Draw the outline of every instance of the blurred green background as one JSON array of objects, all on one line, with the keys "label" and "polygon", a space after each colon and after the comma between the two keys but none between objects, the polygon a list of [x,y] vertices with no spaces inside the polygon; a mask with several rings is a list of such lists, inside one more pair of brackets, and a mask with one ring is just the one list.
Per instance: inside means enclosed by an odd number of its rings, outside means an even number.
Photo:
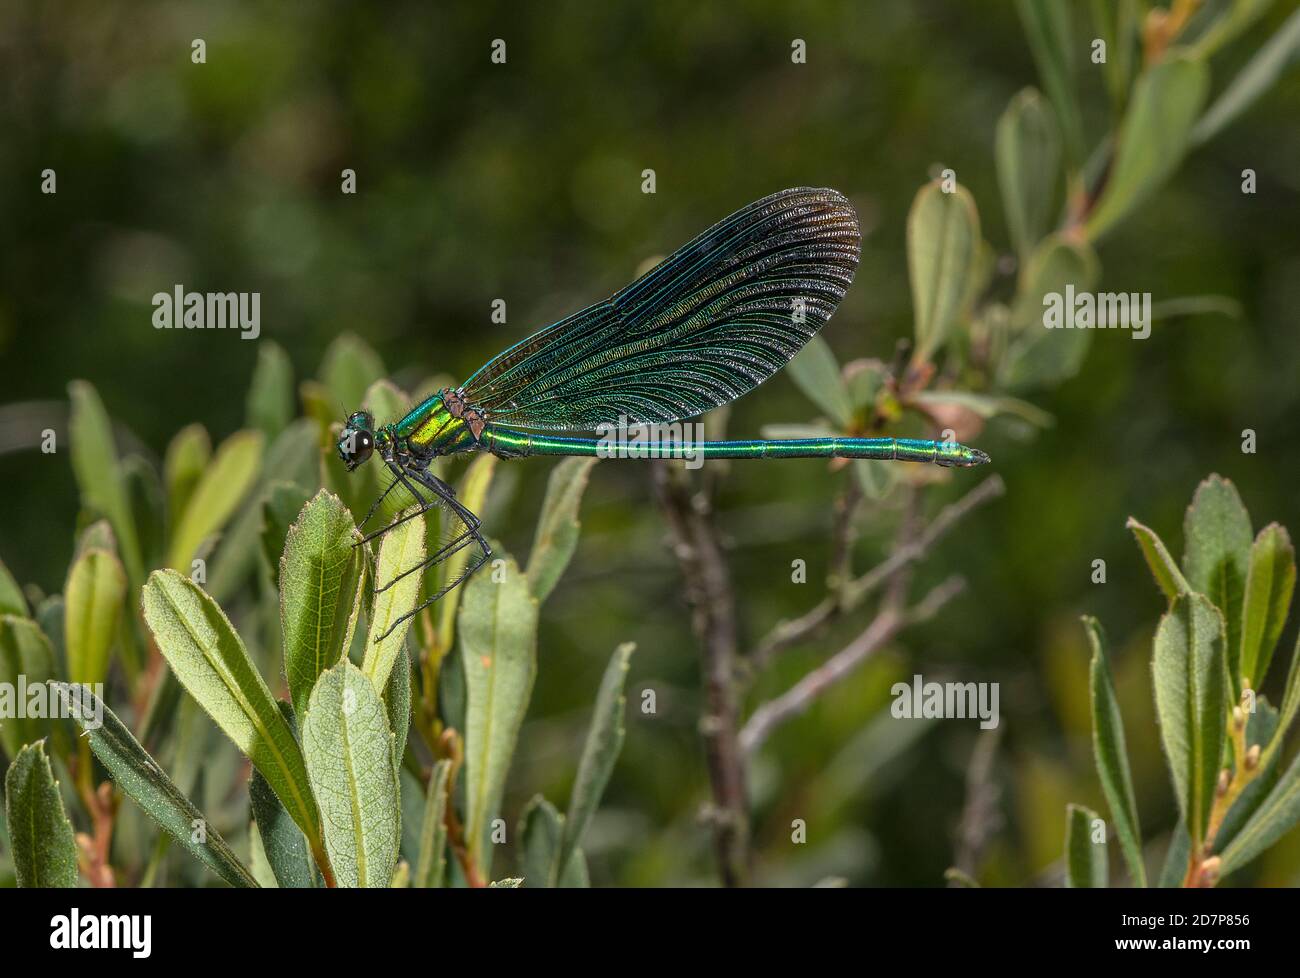
[{"label": "blurred green background", "polygon": [[[232,331],[155,331],[150,296],[173,289],[261,292],[262,335],[288,349],[300,379],[313,376],[329,343],[346,330],[369,342],[404,388],[438,371],[463,377],[502,347],[629,282],[645,259],[665,253],[746,202],[788,185],[833,185],[854,200],[866,233],[856,284],[824,334],[841,360],[890,356],[912,327],[903,231],[915,190],[944,166],[976,197],[986,239],[1009,251],[992,158],[994,125],[1013,93],[1038,80],[1013,4],[960,2],[559,5],[41,3],[14,0],[0,10],[0,491],[0,554],[19,580],[58,591],[72,551],[78,502],[67,454],[37,451],[41,428],[66,432],[66,382],[93,381],[127,442],[158,456],[180,426],[198,420],[219,440],[241,426],[257,346]],[[1300,438],[1296,434],[1300,288],[1300,77],[1293,73],[1213,142],[1192,154],[1167,188],[1101,244],[1102,290],[1150,291],[1155,301],[1215,292],[1240,302],[1241,319],[1206,314],[1158,324],[1144,343],[1119,330],[1097,335],[1080,375],[1033,400],[1056,417],[1054,428],[1028,440],[994,424],[978,438],[1009,490],[947,538],[920,571],[920,588],[961,572],[968,593],[773,737],[752,768],[759,881],[805,884],[833,874],[857,884],[938,885],[953,854],[976,723],[954,720],[908,734],[881,718],[892,681],[914,674],[1001,683],[1002,732],[994,769],[1001,823],[981,867],[988,883],[1034,882],[1060,857],[1066,800],[1103,806],[1090,755],[1083,612],[1098,615],[1111,634],[1144,829],[1157,845],[1176,817],[1150,705],[1148,646],[1162,602],[1123,522],[1132,513],[1181,551],[1181,515],[1199,479],[1214,470],[1234,480],[1254,518],[1300,528]],[[697,817],[709,794],[698,736],[699,666],[678,576],[640,462],[598,465],[584,504],[578,557],[543,612],[538,683],[506,798],[509,822],[535,790],[566,798],[599,675],[617,642],[636,640],[628,700],[655,688],[658,714],[630,713],[627,743],[587,846],[595,885],[688,883],[713,879],[707,832]],[[811,461],[731,466],[719,509],[741,600],[745,645],[815,602],[828,558],[830,503],[848,473]],[[535,459],[501,466],[488,529],[511,550],[526,550],[550,463]],[[785,376],[735,405],[728,426],[738,438],[817,414]],[[773,695],[858,632],[861,616],[787,655],[758,693]],[[1294,7],[1283,2],[1215,64],[1215,90]],[[1300,840],[1293,836],[1252,869],[1252,881],[1291,884],[1300,872]],[[899,515],[886,506],[866,515],[857,566],[882,555]],[[1094,137],[1105,127],[1103,80],[1084,63],[1079,71],[1086,126]],[[939,496],[954,498],[983,474],[959,472]],[[789,582],[794,558],[808,560],[810,585]],[[790,843],[792,818],[808,821],[808,844]],[[341,169],[357,171],[357,195],[340,194]],[[57,171],[57,195],[38,192],[42,169]],[[489,62],[493,38],[507,41],[507,64]],[[207,41],[207,64],[190,63],[192,39]],[[1258,193],[1241,194],[1242,169],[1257,171]],[[1242,429],[1257,431],[1258,453],[1241,453]],[[793,39],[807,41],[807,64],[790,63]],[[508,323],[490,321],[493,299],[507,301]],[[1107,561],[1107,584],[1090,583],[1095,558]],[[644,168],[656,170],[657,193],[641,193]]]}]

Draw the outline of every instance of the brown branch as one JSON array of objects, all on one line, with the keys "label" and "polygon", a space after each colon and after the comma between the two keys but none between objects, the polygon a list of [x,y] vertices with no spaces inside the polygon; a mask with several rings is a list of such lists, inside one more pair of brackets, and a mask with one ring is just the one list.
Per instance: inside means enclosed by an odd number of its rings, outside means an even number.
[{"label": "brown branch", "polygon": [[911,609],[903,610],[888,601],[870,624],[853,641],[810,672],[784,693],[758,707],[740,732],[739,745],[746,755],[751,755],[778,725],[805,712],[814,701],[834,685],[842,680],[908,626],[931,618],[965,586],[961,578],[953,576],[935,588]]},{"label": "brown branch", "polygon": [[673,551],[685,580],[686,598],[692,609],[692,623],[703,657],[705,712],[700,722],[713,798],[710,813],[715,851],[723,883],[727,886],[745,885],[749,866],[749,818],[743,754],[737,741],[738,707],[732,678],[737,649],[736,607],[731,578],[705,495],[692,493],[684,473],[658,460],[651,465],[655,493],[673,540]]},{"label": "brown branch", "polygon": [[966,886],[961,877],[976,879],[981,857],[989,841],[1003,824],[1000,802],[1000,789],[991,775],[1002,728],[996,727],[982,732],[976,740],[967,770],[966,783],[966,799],[957,829],[953,870],[958,871],[954,877],[949,877],[949,887]]},{"label": "brown branch", "polygon": [[767,666],[780,652],[817,632],[825,625],[852,610],[864,599],[906,567],[926,556],[933,546],[972,510],[1004,494],[1005,486],[1000,476],[992,475],[957,501],[944,508],[928,526],[913,538],[904,537],[902,542],[887,559],[858,578],[847,581],[838,595],[829,595],[799,618],[781,622],[743,660],[749,677],[755,675]]}]

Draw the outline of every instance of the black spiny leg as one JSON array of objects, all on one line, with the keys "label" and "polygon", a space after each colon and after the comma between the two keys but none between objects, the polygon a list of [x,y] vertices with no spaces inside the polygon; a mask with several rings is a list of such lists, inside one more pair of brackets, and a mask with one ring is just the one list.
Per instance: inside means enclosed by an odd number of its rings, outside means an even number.
[{"label": "black spiny leg", "polygon": [[375,589],[379,594],[410,574],[424,571],[444,561],[470,544],[477,544],[479,552],[456,579],[449,582],[413,610],[394,621],[378,640],[382,640],[397,627],[463,583],[486,563],[492,555],[491,548],[480,532],[481,520],[457,499],[451,487],[423,468],[411,466],[397,477],[406,484],[407,477],[416,481],[433,495],[433,501],[428,501],[408,483],[407,488],[421,502],[421,508],[381,530],[381,534],[401,522],[441,504],[454,513],[465,529],[420,563],[402,572],[385,584]]}]

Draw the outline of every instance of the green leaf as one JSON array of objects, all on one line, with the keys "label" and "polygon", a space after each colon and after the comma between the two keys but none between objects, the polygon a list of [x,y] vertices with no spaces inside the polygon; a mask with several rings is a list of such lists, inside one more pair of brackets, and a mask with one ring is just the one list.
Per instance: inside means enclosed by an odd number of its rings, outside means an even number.
[{"label": "green leaf", "polygon": [[1238,689],[1241,675],[1239,658],[1245,589],[1252,543],[1251,520],[1233,483],[1217,475],[1212,475],[1200,484],[1186,513],[1184,524],[1184,569],[1192,589],[1207,596],[1222,612],[1226,625],[1226,651],[1229,673]]},{"label": "green leaf", "polygon": [[848,429],[853,423],[853,405],[838,363],[830,346],[820,335],[814,335],[799,353],[787,364],[786,371],[805,396],[815,405],[842,431]]},{"label": "green leaf", "polygon": [[445,865],[446,831],[445,818],[452,762],[445,759],[435,763],[431,774],[423,814],[419,839],[419,851],[412,886],[423,888],[440,888],[443,884]]},{"label": "green leaf", "polygon": [[121,790],[178,843],[233,887],[256,887],[255,879],[208,820],[178,788],[114,713],[87,686],[65,685],[59,687],[73,717],[81,728],[94,754]]},{"label": "green leaf", "polygon": [[852,462],[854,475],[866,497],[874,501],[884,499],[900,481],[901,477],[900,467],[882,460],[856,459]]},{"label": "green leaf", "polygon": [[584,851],[579,848],[574,850],[558,882],[559,888],[590,888],[591,884],[587,862]]},{"label": "green leaf", "polygon": [[1035,89],[1026,88],[1014,97],[997,124],[995,146],[998,179],[1011,238],[1022,263],[1026,261],[1050,225],[1059,173],[1061,146],[1059,131],[1050,106]]},{"label": "green leaf", "polygon": [[394,767],[400,769],[412,721],[412,671],[411,658],[407,648],[404,644],[399,650],[382,696],[384,700],[390,728],[394,735],[393,752]]},{"label": "green leaf", "polygon": [[1162,741],[1171,770],[1179,809],[1188,827],[1194,850],[1200,848],[1219,776],[1226,727],[1227,678],[1223,618],[1216,607],[1201,594],[1178,595],[1160,621],[1155,640],[1153,667],[1156,705]]},{"label": "green leaf", "polygon": [[525,888],[547,888],[557,886],[560,854],[564,832],[564,818],[551,803],[540,794],[534,796],[525,807],[520,819],[518,832],[523,844],[522,869]]},{"label": "green leaf", "polygon": [[1208,68],[1203,62],[1182,57],[1172,57],[1148,68],[1137,80],[1128,109],[1119,131],[1117,151],[1103,191],[1086,224],[1085,232],[1090,241],[1097,241],[1162,186],[1181,162],[1208,89]]},{"label": "green leaf", "polygon": [[124,570],[115,555],[106,550],[90,549],[83,552],[72,564],[65,587],[65,615],[64,632],[68,677],[72,682],[94,684],[103,682],[107,677],[110,651],[125,597],[127,584]]},{"label": "green leaf", "polygon": [[181,429],[171,440],[165,453],[163,469],[166,487],[168,511],[173,521],[179,520],[186,509],[195,489],[211,461],[211,442],[207,431],[201,424],[191,424]]},{"label": "green leaf", "polygon": [[1095,811],[1080,805],[1068,804],[1065,849],[1066,872],[1065,885],[1069,888],[1105,888],[1108,884],[1108,865],[1107,846],[1105,841],[1093,842],[1094,825],[1102,820]]},{"label": "green leaf", "polygon": [[262,503],[262,520],[259,534],[262,552],[273,586],[279,589],[279,567],[288,533],[298,514],[311,499],[312,493],[298,484],[278,481],[267,486]]},{"label": "green leaf", "polygon": [[520,888],[523,884],[524,880],[521,878],[506,878],[489,883],[489,888]]},{"label": "green leaf", "polygon": [[536,637],[538,606],[526,579],[512,559],[504,558],[499,571],[475,575],[465,587],[458,627],[467,694],[464,765],[466,797],[465,831],[470,859],[484,877],[490,876],[490,824],[499,811],[507,773],[536,675]]},{"label": "green leaf", "polygon": [[1298,635],[1287,677],[1280,715],[1278,731],[1273,743],[1267,746],[1264,752],[1266,756],[1274,754],[1280,749],[1282,740],[1286,735],[1300,710],[1300,635]]},{"label": "green leaf", "polygon": [[378,690],[385,688],[394,665],[403,649],[411,618],[394,627],[394,623],[414,609],[420,591],[422,576],[420,571],[410,572],[422,565],[425,557],[425,523],[421,516],[412,514],[382,537],[375,572],[376,587],[371,614],[369,637],[365,649],[362,670]]},{"label": "green leaf", "polygon": [[545,601],[558,582],[576,549],[580,527],[578,516],[581,500],[595,459],[574,458],[561,461],[551,471],[526,571],[532,590],[539,603]]},{"label": "green leaf", "polygon": [[[482,513],[498,457],[483,452],[470,463],[456,492],[463,505],[473,513]],[[438,621],[435,646],[438,653],[443,654],[450,650],[459,608],[465,589],[458,587],[446,594],[437,604]],[[442,574],[426,573],[425,591],[421,595],[425,599],[438,591],[446,582],[458,579],[464,572],[470,556],[469,548],[464,548],[439,564]]]},{"label": "green leaf", "polygon": [[20,587],[4,563],[0,560],[0,615],[14,615],[20,617],[27,617],[27,605]]},{"label": "green leaf", "polygon": [[1084,615],[1083,622],[1088,634],[1092,650],[1090,666],[1090,695],[1092,718],[1092,736],[1095,762],[1123,855],[1128,866],[1134,885],[1145,888],[1147,881],[1142,852],[1142,836],[1128,759],[1123,723],[1109,664],[1104,633],[1097,619]]},{"label": "green leaf", "polygon": [[1257,535],[1249,554],[1243,605],[1242,638],[1240,660],[1240,676],[1258,690],[1264,683],[1274,650],[1281,636],[1294,590],[1296,575],[1295,551],[1286,529],[1272,522]]},{"label": "green leaf", "polygon": [[1244,866],[1280,839],[1300,821],[1300,756],[1297,756],[1246,824],[1222,852],[1221,875],[1225,876]]},{"label": "green leaf", "polygon": [[591,725],[579,764],[566,819],[558,866],[561,875],[578,846],[609,780],[624,740],[625,687],[631,656],[635,649],[635,643],[624,643],[616,649],[607,667],[598,692]]},{"label": "green leaf", "polygon": [[1154,531],[1130,516],[1126,525],[1133,533],[1159,587],[1170,603],[1179,595],[1190,593],[1191,588],[1160,538]]},{"label": "green leaf", "polygon": [[325,353],[319,375],[335,401],[341,402],[349,412],[360,406],[370,385],[384,376],[385,370],[382,361],[372,348],[354,334],[342,333],[332,342]]},{"label": "green leaf", "polygon": [[968,409],[985,420],[1001,415],[1017,417],[1036,427],[1049,428],[1055,423],[1052,415],[1030,403],[1013,397],[948,390],[944,391],[922,391],[912,396],[911,403],[925,407],[933,405],[955,405]]},{"label": "green leaf", "polygon": [[[314,864],[306,838],[287,812],[262,774],[254,768],[249,782],[250,804],[255,826],[261,837],[264,854],[280,888],[309,888],[321,885],[319,874]],[[277,705],[292,731],[295,726],[291,707],[286,703],[277,701]]]},{"label": "green leaf", "polygon": [[6,818],[10,831],[13,863],[18,886],[25,888],[75,888],[78,879],[77,850],[71,825],[66,815],[43,741],[22,748],[7,770],[4,781]]},{"label": "green leaf", "polygon": [[246,405],[247,427],[262,433],[269,442],[275,439],[293,420],[295,398],[293,368],[288,355],[281,346],[272,341],[264,340],[259,345],[257,362],[254,370]]},{"label": "green leaf", "polygon": [[350,646],[360,607],[364,579],[361,548],[354,545],[359,538],[351,513],[336,496],[322,489],[308,504],[288,532],[280,565],[281,616],[285,673],[296,715],[302,716],[319,675],[335,664]]},{"label": "green leaf", "polygon": [[310,697],[303,728],[303,744],[312,786],[321,810],[324,842],[338,885],[350,887],[389,887],[396,867],[400,835],[400,813],[397,773],[391,761],[391,734],[381,698],[365,675],[346,659],[323,673]]},{"label": "green leaf", "polygon": [[154,571],[145,585],[143,597],[144,616],[159,649],[180,683],[257,767],[310,841],[319,838],[319,819],[299,744],[236,632],[216,602],[191,581],[173,570]]},{"label": "green leaf", "polygon": [[[53,651],[50,642],[35,623],[29,619],[4,614],[0,619],[0,683],[12,691],[16,700],[22,693],[21,683],[28,687],[54,679]],[[49,729],[49,719],[6,715],[0,718],[0,740],[8,757],[15,758],[23,744],[35,742],[43,737]]]},{"label": "green leaf", "polygon": [[113,440],[111,424],[102,402],[93,386],[83,381],[74,381],[68,385],[72,411],[69,422],[72,463],[85,509],[109,519],[119,543],[119,550],[130,580],[138,583],[144,577],[138,539],[124,477]]},{"label": "green leaf", "polygon": [[[1192,145],[1199,145],[1211,139],[1250,107],[1270,88],[1275,85],[1284,73],[1300,59],[1300,10],[1296,10],[1283,24],[1255,53],[1224,91],[1197,122],[1191,134]],[[1253,6],[1265,9],[1268,4],[1255,2]],[[1236,6],[1252,6],[1248,3]]]},{"label": "green leaf", "polygon": [[1070,4],[1065,0],[1017,0],[1017,5],[1030,47],[1044,87],[1059,119],[1067,155],[1077,169],[1083,158],[1083,142],[1081,118],[1073,80],[1073,52],[1076,46]]},{"label": "green leaf", "polygon": [[[247,496],[222,534],[209,569],[207,591],[220,601],[232,598],[257,568],[259,545],[264,516],[262,507],[273,485],[286,483],[314,487],[320,483],[322,459],[318,428],[310,419],[300,419],[291,423],[275,440],[266,452],[257,486]],[[284,524],[286,529],[299,510],[294,509]],[[278,567],[281,549],[276,550],[272,566]],[[303,490],[303,502],[312,494]]]},{"label": "green leaf", "polygon": [[1000,383],[1007,388],[1022,389],[1059,383],[1078,372],[1087,349],[1092,331],[1084,329],[1048,329],[1044,321],[1045,303],[1058,301],[1072,285],[1076,294],[1090,291],[1100,274],[1099,260],[1087,244],[1053,234],[1044,239],[1021,268],[1017,300],[1012,311],[1013,335],[1005,357],[999,367]]},{"label": "green leaf", "polygon": [[960,313],[974,265],[976,245],[980,238],[979,219],[973,198],[964,187],[958,185],[952,193],[944,193],[938,181],[932,181],[917,193],[909,213],[907,227],[908,264],[914,310],[915,362],[927,362],[946,340]]},{"label": "green leaf", "polygon": [[1158,888],[1177,888],[1181,887],[1187,871],[1191,849],[1191,842],[1185,824],[1180,820],[1173,830],[1157,884]]},{"label": "green leaf", "polygon": [[221,446],[196,486],[172,533],[167,565],[182,572],[188,572],[191,561],[203,543],[222,528],[256,481],[260,468],[265,438],[260,432],[240,431],[230,436]]}]

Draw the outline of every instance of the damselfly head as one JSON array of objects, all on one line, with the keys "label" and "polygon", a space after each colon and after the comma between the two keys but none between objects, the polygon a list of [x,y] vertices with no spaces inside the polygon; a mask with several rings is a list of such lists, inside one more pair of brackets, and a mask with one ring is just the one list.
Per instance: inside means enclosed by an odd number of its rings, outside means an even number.
[{"label": "damselfly head", "polygon": [[374,419],[368,412],[358,411],[349,416],[340,435],[337,446],[339,456],[345,463],[350,472],[370,458],[375,446],[375,438],[373,433]]}]

